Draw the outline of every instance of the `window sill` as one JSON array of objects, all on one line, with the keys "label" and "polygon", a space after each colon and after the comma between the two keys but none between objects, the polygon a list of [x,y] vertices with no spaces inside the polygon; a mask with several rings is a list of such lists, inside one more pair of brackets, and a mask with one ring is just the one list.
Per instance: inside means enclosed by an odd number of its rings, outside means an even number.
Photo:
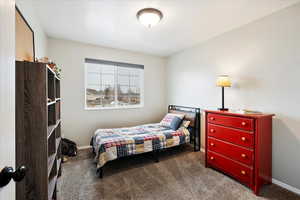
[{"label": "window sill", "polygon": [[96,110],[117,110],[121,109],[119,110],[126,109],[133,109],[142,108],[145,106],[143,105],[137,105],[135,106],[130,106],[114,107],[99,107],[91,108],[85,107],[85,110],[89,111]]}]

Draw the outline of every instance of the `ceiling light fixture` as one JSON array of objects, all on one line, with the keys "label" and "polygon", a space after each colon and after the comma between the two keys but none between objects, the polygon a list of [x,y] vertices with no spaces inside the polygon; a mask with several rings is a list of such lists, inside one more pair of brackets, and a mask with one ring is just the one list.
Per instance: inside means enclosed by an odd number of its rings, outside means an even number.
[{"label": "ceiling light fixture", "polygon": [[137,12],[137,18],[140,22],[142,24],[150,28],[154,26],[160,22],[163,17],[163,15],[161,11],[157,9],[153,8],[145,8]]}]

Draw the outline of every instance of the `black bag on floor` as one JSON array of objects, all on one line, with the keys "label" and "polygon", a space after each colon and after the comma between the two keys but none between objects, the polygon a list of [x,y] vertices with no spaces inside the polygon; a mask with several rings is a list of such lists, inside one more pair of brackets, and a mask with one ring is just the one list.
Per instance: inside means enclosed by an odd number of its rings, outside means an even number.
[{"label": "black bag on floor", "polygon": [[76,143],[70,140],[63,138],[62,141],[62,154],[68,156],[72,157],[77,155],[77,147]]}]

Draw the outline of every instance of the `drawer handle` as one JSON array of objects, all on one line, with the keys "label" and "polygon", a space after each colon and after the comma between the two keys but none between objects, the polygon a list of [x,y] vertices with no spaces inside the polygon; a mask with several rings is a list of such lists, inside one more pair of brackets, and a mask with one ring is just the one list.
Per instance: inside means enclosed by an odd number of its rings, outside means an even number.
[{"label": "drawer handle", "polygon": [[215,144],[214,143],[210,143],[210,146],[215,146]]},{"label": "drawer handle", "polygon": [[214,160],[215,159],[212,155],[210,158],[210,160]]},{"label": "drawer handle", "polygon": [[245,122],[240,123],[243,125],[241,126],[246,126],[247,123]]},{"label": "drawer handle", "polygon": [[241,174],[244,175],[246,175],[246,171],[242,170],[241,169]]},{"label": "drawer handle", "polygon": [[215,120],[215,118],[214,117],[210,117],[210,120]]},{"label": "drawer handle", "polygon": [[210,132],[213,133],[216,131],[214,129],[210,129]]},{"label": "drawer handle", "polygon": [[246,137],[241,137],[242,142],[243,141],[246,141]]},{"label": "drawer handle", "polygon": [[241,154],[241,155],[242,158],[246,158],[247,157],[246,154]]}]

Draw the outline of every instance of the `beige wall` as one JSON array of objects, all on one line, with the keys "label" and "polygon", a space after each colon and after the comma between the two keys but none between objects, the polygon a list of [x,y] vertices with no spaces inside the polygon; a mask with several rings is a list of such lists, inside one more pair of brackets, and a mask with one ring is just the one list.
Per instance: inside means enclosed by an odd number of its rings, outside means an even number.
[{"label": "beige wall", "polygon": [[221,105],[221,89],[215,86],[216,75],[227,74],[232,77],[234,84],[232,88],[225,89],[226,106],[234,109],[247,108],[276,114],[273,127],[273,177],[278,180],[300,189],[300,158],[299,154],[300,144],[300,94],[299,90],[300,62],[300,3],[255,22],[234,30],[170,57],[167,66],[167,103],[174,104],[196,106],[207,109],[215,109]]},{"label": "beige wall", "polygon": [[[62,66],[61,96],[62,98],[62,132],[66,138],[72,139],[80,146],[89,145],[90,139],[94,132],[98,128],[110,128],[135,125],[160,121],[167,109],[165,98],[165,59],[158,57],[141,54],[123,50],[119,50],[89,45],[65,40],[49,39],[49,55],[56,63]],[[84,109],[84,58],[89,58],[100,59],[138,64],[142,64],[145,68],[144,75],[144,107],[135,109],[94,110],[90,111]]]}]

